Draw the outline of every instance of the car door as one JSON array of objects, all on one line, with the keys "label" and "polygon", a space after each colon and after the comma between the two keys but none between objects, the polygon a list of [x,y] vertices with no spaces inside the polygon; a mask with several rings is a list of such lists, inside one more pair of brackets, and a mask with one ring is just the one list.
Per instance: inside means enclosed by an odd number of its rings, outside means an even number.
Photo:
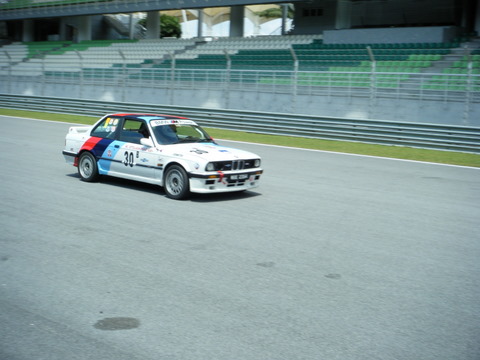
[{"label": "car door", "polygon": [[120,121],[116,136],[116,140],[111,143],[106,149],[103,157],[99,164],[101,167],[109,165],[108,175],[117,176],[138,180],[150,180],[154,177],[155,155],[151,148],[141,144],[141,138],[150,137],[148,128],[144,121],[140,119],[126,117]]}]

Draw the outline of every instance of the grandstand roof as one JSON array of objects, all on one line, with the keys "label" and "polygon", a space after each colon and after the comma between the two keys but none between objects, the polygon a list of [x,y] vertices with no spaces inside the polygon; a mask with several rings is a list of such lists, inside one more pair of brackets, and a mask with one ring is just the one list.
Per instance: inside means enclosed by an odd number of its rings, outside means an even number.
[{"label": "grandstand roof", "polygon": [[[149,0],[99,0],[95,1],[87,0],[0,0],[0,20],[12,20],[16,19],[57,17],[83,15],[103,14],[126,13],[145,11],[188,9],[196,9],[218,7],[228,7],[238,5],[246,5],[265,4],[265,0],[218,0],[214,1],[206,0],[171,0],[167,1]],[[276,0],[269,0],[268,3],[281,3],[284,1]],[[301,0],[289,0],[289,2],[296,2]]]}]

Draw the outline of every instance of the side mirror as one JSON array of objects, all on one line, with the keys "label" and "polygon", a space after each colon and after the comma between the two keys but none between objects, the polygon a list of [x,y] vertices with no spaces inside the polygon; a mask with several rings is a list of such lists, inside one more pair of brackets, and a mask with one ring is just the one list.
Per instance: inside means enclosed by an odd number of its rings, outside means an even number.
[{"label": "side mirror", "polygon": [[150,147],[154,147],[154,144],[151,138],[142,138],[141,140],[140,138],[140,143],[145,146]]}]

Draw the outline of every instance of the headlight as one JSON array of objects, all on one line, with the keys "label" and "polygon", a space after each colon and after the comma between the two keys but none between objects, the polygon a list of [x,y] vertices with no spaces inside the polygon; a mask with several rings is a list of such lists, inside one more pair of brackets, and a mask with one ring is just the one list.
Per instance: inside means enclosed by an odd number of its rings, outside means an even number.
[{"label": "headlight", "polygon": [[214,163],[211,163],[211,162],[207,164],[206,167],[206,171],[214,171],[215,169]]},{"label": "headlight", "polygon": [[254,166],[256,167],[260,167],[261,163],[261,160],[260,159],[256,159],[254,162]]}]

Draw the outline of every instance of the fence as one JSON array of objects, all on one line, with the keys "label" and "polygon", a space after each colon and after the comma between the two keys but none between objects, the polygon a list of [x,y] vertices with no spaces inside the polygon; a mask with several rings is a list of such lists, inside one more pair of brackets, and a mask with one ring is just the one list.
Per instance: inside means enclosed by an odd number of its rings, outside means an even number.
[{"label": "fence", "polygon": [[[3,69],[0,73],[0,91],[4,93],[19,94],[29,94],[41,96],[64,96],[72,98],[93,99],[108,99],[104,93],[112,94],[110,99],[120,101],[139,101],[132,94],[140,93],[144,102],[160,102],[171,105],[186,105],[185,99],[189,98],[192,105],[200,106],[205,102],[204,95],[211,92],[221,108],[238,108],[238,98],[249,96],[253,100],[240,107],[255,110],[265,109],[279,111],[255,102],[262,96],[271,96],[265,101],[270,104],[276,97],[282,105],[280,111],[285,112],[315,114],[322,110],[314,107],[317,101],[341,100],[340,109],[355,101],[363,101],[358,107],[379,110],[378,101],[416,101],[419,107],[426,103],[434,107],[438,105],[438,115],[432,115],[441,119],[443,107],[455,107],[455,114],[450,116],[454,123],[478,126],[478,117],[473,110],[480,108],[480,75],[469,73],[423,73],[330,71],[326,72],[295,71],[184,69],[131,68],[125,65],[121,67],[99,68],[83,68],[78,71],[62,71],[48,70],[43,67],[39,69],[21,69],[14,72],[11,68]],[[379,114],[379,118],[388,118],[383,114]],[[422,121],[417,117],[411,116],[416,121]],[[311,105],[307,106],[303,105],[308,100]],[[341,116],[340,114],[330,113],[330,115]],[[368,117],[374,118],[371,113]]]},{"label": "fence", "polygon": [[0,67],[0,77],[5,91],[13,88],[12,84],[26,83],[38,86],[55,83],[79,86],[78,91],[82,92],[82,86],[114,86],[124,88],[140,85],[155,88],[167,88],[173,91],[177,89],[234,89],[248,91],[259,89],[265,92],[288,93],[294,97],[299,94],[354,97],[383,98],[414,98],[418,100],[437,100],[448,102],[480,103],[480,71],[474,71],[470,68],[454,68],[447,72],[420,72],[420,68],[411,68],[388,66],[365,68],[343,67],[343,70],[317,71],[281,70],[239,70],[228,67],[224,69],[188,68],[177,68],[174,61],[168,68],[145,67],[140,65],[126,63],[99,67],[80,61],[74,65],[44,62],[40,58],[21,65]]},{"label": "fence", "polygon": [[189,117],[203,125],[211,127],[278,135],[297,136],[324,139],[355,141],[379,144],[407,146],[425,148],[480,153],[480,128],[434,125],[353,119],[347,119],[313,116],[226,110],[171,106],[148,104],[107,102],[43,97],[0,95],[0,107],[55,112],[84,115],[101,116],[107,113],[126,112],[167,113]]},{"label": "fence", "polygon": [[390,44],[380,44],[345,48],[323,44],[317,39],[297,37],[259,39],[222,39],[205,43],[188,40],[121,42],[91,41],[77,44],[48,42],[31,45],[11,45],[0,53],[0,92],[11,94],[137,102],[160,103],[172,105],[294,113],[313,115],[320,114],[338,117],[353,116],[361,118],[474,126],[480,126],[480,55],[475,42],[471,43],[472,48],[463,48],[458,44],[404,44],[393,49],[387,48]]}]

